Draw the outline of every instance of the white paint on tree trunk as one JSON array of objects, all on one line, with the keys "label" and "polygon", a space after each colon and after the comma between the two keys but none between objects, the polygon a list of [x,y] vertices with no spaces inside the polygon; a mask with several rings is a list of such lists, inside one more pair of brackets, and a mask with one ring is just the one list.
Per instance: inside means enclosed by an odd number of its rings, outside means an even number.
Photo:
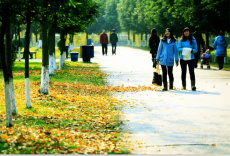
[{"label": "white paint on tree trunk", "polygon": [[49,73],[50,75],[54,75],[54,60],[53,55],[49,55]]},{"label": "white paint on tree trunk", "polygon": [[38,42],[36,42],[35,45],[35,51],[38,50]]},{"label": "white paint on tree trunk", "polygon": [[59,61],[59,70],[61,70],[62,64],[61,60],[62,62],[62,56],[60,52]]},{"label": "white paint on tree trunk", "polygon": [[43,93],[48,94],[49,82],[49,66],[48,65],[46,66],[42,66],[41,79],[41,85],[40,92]]},{"label": "white paint on tree trunk", "polygon": [[17,109],[15,95],[14,91],[13,78],[9,78],[9,82],[11,89],[11,103],[12,107],[11,105],[12,115],[16,115],[17,113]]},{"label": "white paint on tree trunk", "polygon": [[62,62],[61,66],[62,68],[65,62],[65,52],[63,52],[62,57]]},{"label": "white paint on tree trunk", "polygon": [[74,45],[74,43],[72,43],[71,46],[71,51],[73,51]]},{"label": "white paint on tree trunk", "polygon": [[130,40],[127,41],[127,46],[130,46]]},{"label": "white paint on tree trunk", "polygon": [[26,108],[31,108],[32,106],[31,107],[30,93],[29,80],[29,78],[26,78],[25,81],[25,89],[26,103]]},{"label": "white paint on tree trunk", "polygon": [[38,48],[42,48],[42,40],[39,40],[39,43]]},{"label": "white paint on tree trunk", "polygon": [[6,116],[6,127],[11,127],[13,126],[12,119],[12,114],[11,105],[12,107],[11,101],[12,103],[11,97],[11,93],[12,91],[11,86],[9,82],[10,81],[4,81],[5,95],[5,100]]},{"label": "white paint on tree trunk", "polygon": [[54,63],[53,61],[54,66],[53,64],[54,67],[54,70],[57,70],[56,59],[55,53],[53,53]]},{"label": "white paint on tree trunk", "polygon": [[18,50],[19,56],[19,61],[21,61],[21,57],[20,54],[21,48],[19,46],[19,52]]}]

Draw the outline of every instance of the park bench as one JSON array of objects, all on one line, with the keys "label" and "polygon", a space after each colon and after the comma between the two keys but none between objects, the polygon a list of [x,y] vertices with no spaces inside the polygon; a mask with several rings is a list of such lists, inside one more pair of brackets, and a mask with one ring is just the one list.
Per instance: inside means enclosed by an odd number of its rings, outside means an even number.
[{"label": "park bench", "polygon": [[[32,51],[29,52],[32,54],[32,57],[35,53],[35,60],[36,58],[36,53],[38,52]],[[25,52],[20,52],[21,55],[25,54],[23,53]],[[18,52],[17,53],[18,55]],[[34,58],[34,57],[33,56],[33,58]]]}]

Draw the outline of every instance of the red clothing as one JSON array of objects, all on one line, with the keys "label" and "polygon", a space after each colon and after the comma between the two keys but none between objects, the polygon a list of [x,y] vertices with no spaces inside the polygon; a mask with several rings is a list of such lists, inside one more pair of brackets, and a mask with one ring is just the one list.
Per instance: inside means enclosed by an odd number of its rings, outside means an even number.
[{"label": "red clothing", "polygon": [[100,36],[100,43],[103,44],[108,44],[108,37],[106,33],[105,34],[101,33]]},{"label": "red clothing", "polygon": [[[202,59],[206,60],[205,55],[205,53],[202,54]],[[210,62],[212,62],[212,55],[210,55],[209,60],[210,58]]]}]

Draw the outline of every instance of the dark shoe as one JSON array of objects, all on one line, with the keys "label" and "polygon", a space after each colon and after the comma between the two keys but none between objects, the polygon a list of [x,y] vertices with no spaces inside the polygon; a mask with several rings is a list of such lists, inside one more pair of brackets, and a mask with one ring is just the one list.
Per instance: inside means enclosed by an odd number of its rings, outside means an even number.
[{"label": "dark shoe", "polygon": [[173,82],[175,81],[170,81],[169,89],[172,90],[173,90]]},{"label": "dark shoe", "polygon": [[193,91],[196,91],[195,82],[195,80],[191,80],[191,86]]},{"label": "dark shoe", "polygon": [[182,90],[186,90],[186,81],[182,81]]},{"label": "dark shoe", "polygon": [[165,87],[161,90],[163,91],[167,91],[168,90],[167,87],[167,81],[165,82],[163,82],[163,87]]},{"label": "dark shoe", "polygon": [[203,69],[203,66],[201,66],[201,69]]}]

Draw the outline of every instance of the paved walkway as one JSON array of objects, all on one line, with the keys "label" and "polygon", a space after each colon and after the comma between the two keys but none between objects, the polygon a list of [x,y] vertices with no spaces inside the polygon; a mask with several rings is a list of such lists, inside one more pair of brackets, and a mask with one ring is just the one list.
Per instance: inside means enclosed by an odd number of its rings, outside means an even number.
[{"label": "paved walkway", "polygon": [[[146,91],[144,92],[117,94],[118,98],[125,99],[130,101],[134,101],[138,104],[134,105],[132,103],[123,109],[124,115],[124,120],[127,121],[124,131],[127,131],[127,141],[131,142],[135,148],[132,151],[133,154],[230,154],[230,71],[220,71],[212,66],[210,70],[197,68],[195,69],[197,92],[191,91],[191,87],[188,73],[187,75],[187,91],[176,90],[167,92],[155,91]],[[95,47],[95,57],[90,61],[99,63],[102,69],[106,72],[114,74],[107,78],[108,82],[113,85],[137,86],[140,85],[151,85],[152,78],[154,69],[152,67],[151,55],[146,51],[124,47],[117,47],[117,55],[112,56],[110,45],[109,48],[108,56],[102,56],[101,51],[101,47]],[[175,81],[174,86],[181,89],[181,71],[180,66],[173,68],[174,77]]]},{"label": "paved walkway", "polygon": [[[134,148],[131,152],[134,154],[230,154],[230,71],[219,71],[217,68],[211,67],[213,69],[195,69],[197,92],[192,92],[189,77],[187,73],[187,91],[183,91],[177,90],[165,92],[155,91],[149,91],[133,93],[128,92],[123,94],[117,93],[118,98],[136,102],[136,104],[131,103],[122,110],[124,113],[124,120],[127,121],[124,130],[126,133],[126,140],[130,142]],[[117,47],[117,55],[112,56],[111,51],[111,47],[109,46],[108,56],[102,56],[101,51],[101,47],[95,47],[95,57],[90,61],[99,63],[102,70],[108,73],[114,73],[106,79],[110,84],[115,85],[133,86],[144,85],[151,86],[152,78],[154,70],[152,67],[151,55],[146,51],[125,47]],[[181,78],[180,80],[181,71],[180,66],[173,68],[174,77],[175,81],[173,85],[177,88],[181,88]],[[40,61],[42,60],[34,59],[32,61]]]}]

